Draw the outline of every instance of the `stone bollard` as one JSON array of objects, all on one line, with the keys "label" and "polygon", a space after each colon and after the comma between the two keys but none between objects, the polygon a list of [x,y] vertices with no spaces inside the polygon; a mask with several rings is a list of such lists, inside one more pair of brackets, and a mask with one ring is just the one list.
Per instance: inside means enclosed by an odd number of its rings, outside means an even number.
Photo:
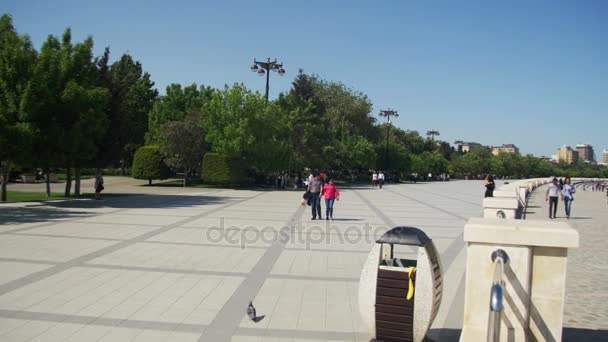
[{"label": "stone bollard", "polygon": [[514,219],[520,217],[519,202],[515,196],[510,197],[488,197],[483,199],[483,218],[501,218]]},{"label": "stone bollard", "polygon": [[460,338],[460,342],[479,341],[486,341],[488,329],[490,292],[494,268],[491,258],[492,251],[502,249],[507,253],[509,261],[505,266],[504,278],[505,284],[502,318],[500,322],[500,341],[561,341],[565,295],[567,255],[568,249],[578,247],[578,232],[564,222],[524,220],[510,220],[471,218],[464,227],[464,240],[467,244],[467,254],[465,284],[465,305],[463,329]]}]

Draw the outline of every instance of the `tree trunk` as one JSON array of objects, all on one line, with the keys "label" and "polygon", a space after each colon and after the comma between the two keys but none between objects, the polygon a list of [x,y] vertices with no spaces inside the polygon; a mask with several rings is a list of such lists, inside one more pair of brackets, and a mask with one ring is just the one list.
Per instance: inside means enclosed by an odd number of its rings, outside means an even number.
[{"label": "tree trunk", "polygon": [[[71,176],[71,169],[72,168],[68,167],[66,169],[66,181],[64,195],[65,197],[69,197],[71,192],[72,179]],[[48,180],[48,176],[47,174],[47,178]]]},{"label": "tree trunk", "polygon": [[183,187],[186,187],[187,185],[188,175],[189,173],[186,169],[184,176],[183,183]]},{"label": "tree trunk", "polygon": [[1,175],[2,179],[1,192],[1,201],[6,202],[7,200],[7,186],[9,174],[9,169],[7,168],[2,168]]},{"label": "tree trunk", "polygon": [[50,175],[49,168],[47,167],[45,167],[44,171],[45,177],[46,191],[47,197],[49,197],[51,196],[50,179]]},{"label": "tree trunk", "polygon": [[75,170],[75,183],[74,194],[75,196],[79,196],[80,195],[81,177],[81,169],[80,167],[76,167]]},{"label": "tree trunk", "polygon": [[152,179],[149,179],[149,181],[148,185],[151,185],[152,183]]}]

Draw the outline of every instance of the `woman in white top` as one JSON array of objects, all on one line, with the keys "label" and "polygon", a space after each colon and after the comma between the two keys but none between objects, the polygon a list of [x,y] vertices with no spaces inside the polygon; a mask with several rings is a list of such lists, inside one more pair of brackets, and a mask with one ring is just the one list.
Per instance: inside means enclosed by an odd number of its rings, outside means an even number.
[{"label": "woman in white top", "polygon": [[576,191],[575,187],[571,184],[571,180],[570,177],[566,177],[563,187],[563,190],[562,190],[566,216],[569,220],[570,217],[572,201],[574,200],[573,195]]},{"label": "woman in white top", "polygon": [[372,176],[372,187],[376,187],[378,182],[378,174],[374,171],[373,175]]}]

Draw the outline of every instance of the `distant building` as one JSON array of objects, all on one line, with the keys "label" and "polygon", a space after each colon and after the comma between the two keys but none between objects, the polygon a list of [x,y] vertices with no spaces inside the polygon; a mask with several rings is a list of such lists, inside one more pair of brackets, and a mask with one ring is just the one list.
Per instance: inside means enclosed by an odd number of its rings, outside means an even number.
[{"label": "distant building", "polygon": [[579,159],[585,162],[593,162],[595,161],[593,148],[591,145],[587,144],[577,144],[576,149],[577,153],[578,151]]},{"label": "distant building", "polygon": [[602,157],[602,162],[604,165],[608,165],[608,149],[604,149],[606,150],[603,150]]},{"label": "distant building", "polygon": [[493,155],[498,155],[501,153],[512,153],[519,154],[519,148],[517,147],[513,144],[504,144],[501,146],[493,146],[491,147],[491,151]]},{"label": "distant building", "polygon": [[462,152],[468,153],[469,152],[475,148],[483,148],[485,147],[481,144],[473,142],[464,142],[462,145]]},{"label": "distant building", "polygon": [[562,146],[562,147],[557,150],[557,161],[560,162],[564,162],[568,164],[576,164],[578,161],[578,151],[574,150],[569,146],[565,145]]}]

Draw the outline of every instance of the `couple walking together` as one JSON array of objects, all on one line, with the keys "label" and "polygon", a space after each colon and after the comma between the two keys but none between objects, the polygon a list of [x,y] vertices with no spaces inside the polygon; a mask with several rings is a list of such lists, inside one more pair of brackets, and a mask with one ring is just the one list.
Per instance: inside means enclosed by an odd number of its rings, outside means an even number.
[{"label": "couple walking together", "polygon": [[321,198],[325,196],[326,214],[326,220],[333,219],[333,207],[335,200],[339,200],[339,191],[337,187],[334,183],[333,179],[330,179],[328,183],[324,184],[319,175],[314,175],[312,179],[309,182],[308,187],[311,210],[312,210],[312,221],[317,218],[322,219],[321,210]]},{"label": "couple walking together", "polygon": [[569,220],[570,217],[572,201],[574,200],[573,195],[576,191],[575,187],[571,183],[570,177],[566,177],[565,182],[560,192],[560,186],[557,178],[553,178],[552,183],[549,184],[546,194],[546,201],[549,201],[549,218],[553,219],[556,218],[556,215],[558,203],[558,196],[560,196],[564,202],[566,216]]}]

